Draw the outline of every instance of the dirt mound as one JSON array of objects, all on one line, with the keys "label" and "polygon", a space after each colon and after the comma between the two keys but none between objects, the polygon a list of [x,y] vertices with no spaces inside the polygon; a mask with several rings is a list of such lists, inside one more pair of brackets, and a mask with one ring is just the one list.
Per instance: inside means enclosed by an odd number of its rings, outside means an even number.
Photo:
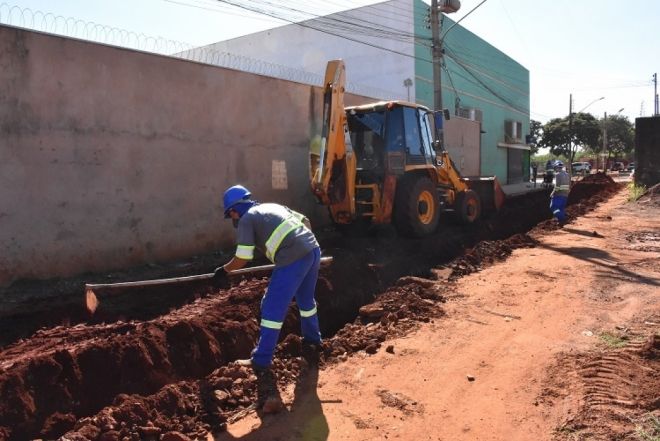
[{"label": "dirt mound", "polygon": [[612,178],[604,173],[600,172],[595,174],[589,175],[578,181],[573,184],[570,191],[567,203],[569,206],[589,199],[597,195],[601,196],[605,199],[608,195],[618,190],[622,186],[616,183]]},{"label": "dirt mound", "polygon": [[468,274],[478,271],[486,266],[505,259],[516,249],[534,247],[539,242],[525,234],[517,234],[508,239],[499,241],[486,241],[480,242],[474,247],[466,251],[464,255],[453,261],[449,267],[452,271],[449,278],[456,279]]},{"label": "dirt mound", "polygon": [[149,394],[170,383],[183,379],[203,376],[218,366],[240,357],[247,357],[258,335],[257,314],[258,300],[266,285],[266,281],[254,281],[211,298],[203,299],[165,316],[148,322],[119,322],[107,325],[62,327],[36,333],[31,339],[13,345],[0,352],[0,389],[3,399],[0,403],[0,425],[10,431],[9,439],[23,439],[57,435],[71,423],[71,415],[78,417],[94,414],[120,394],[130,393]]},{"label": "dirt mound", "polygon": [[384,340],[407,331],[415,326],[415,322],[428,322],[434,317],[441,315],[442,311],[438,304],[442,299],[442,295],[434,289],[432,281],[415,277],[404,277],[399,280],[397,285],[377,296],[374,302],[360,308],[360,316],[351,324],[346,325],[333,337],[327,342],[325,354],[327,360],[337,356],[340,360],[347,355],[362,350],[371,353],[377,352]]}]

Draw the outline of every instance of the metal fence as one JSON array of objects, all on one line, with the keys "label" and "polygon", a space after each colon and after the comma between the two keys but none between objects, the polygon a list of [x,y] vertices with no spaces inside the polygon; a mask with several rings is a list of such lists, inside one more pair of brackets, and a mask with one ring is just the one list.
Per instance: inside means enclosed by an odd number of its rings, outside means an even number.
[{"label": "metal fence", "polygon": [[[322,86],[323,75],[295,68],[227,52],[215,50],[211,47],[196,47],[190,44],[161,37],[155,37],[101,24],[27,8],[23,8],[5,3],[0,3],[0,25],[7,25],[55,35],[78,39],[145,52],[186,59],[192,61],[316,86]],[[391,91],[377,88],[362,84],[347,82],[347,91],[355,94],[383,100],[403,99],[404,97]]]}]

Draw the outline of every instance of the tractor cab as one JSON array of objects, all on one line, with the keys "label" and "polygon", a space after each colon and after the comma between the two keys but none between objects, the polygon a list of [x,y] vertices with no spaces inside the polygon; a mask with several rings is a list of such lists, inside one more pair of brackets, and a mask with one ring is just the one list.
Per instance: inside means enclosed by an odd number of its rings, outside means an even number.
[{"label": "tractor cab", "polygon": [[434,147],[434,114],[424,107],[404,102],[396,101],[394,102],[381,102],[368,105],[351,107],[346,109],[349,132],[357,162],[358,171],[369,171],[382,175],[386,170],[396,175],[402,175],[406,170],[406,166],[423,166],[433,167],[436,163],[436,153]]}]

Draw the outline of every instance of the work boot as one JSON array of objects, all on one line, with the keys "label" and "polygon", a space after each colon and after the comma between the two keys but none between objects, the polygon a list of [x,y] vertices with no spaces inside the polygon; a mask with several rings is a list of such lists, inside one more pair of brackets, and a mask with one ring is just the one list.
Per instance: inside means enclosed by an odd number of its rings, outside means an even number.
[{"label": "work boot", "polygon": [[310,368],[317,368],[319,364],[321,349],[322,351],[321,342],[314,343],[303,340],[302,345],[302,358],[306,361]]},{"label": "work boot", "polygon": [[264,414],[276,413],[282,410],[284,406],[278,390],[277,388],[276,379],[270,368],[253,367],[257,380],[257,406]]}]

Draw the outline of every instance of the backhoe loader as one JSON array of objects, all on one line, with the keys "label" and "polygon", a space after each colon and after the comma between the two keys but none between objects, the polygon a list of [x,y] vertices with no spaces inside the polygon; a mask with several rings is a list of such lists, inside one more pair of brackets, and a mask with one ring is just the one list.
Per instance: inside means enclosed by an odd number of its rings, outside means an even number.
[{"label": "backhoe loader", "polygon": [[434,112],[421,105],[402,101],[379,102],[344,108],[346,72],[342,59],[328,62],[324,80],[323,103],[323,123],[320,144],[310,150],[310,175],[312,191],[319,202],[329,207],[330,216],[335,224],[351,224],[364,218],[374,224],[393,223],[400,233],[407,236],[420,237],[433,233],[437,227],[442,213],[451,213],[459,222],[474,223],[484,211],[498,210],[505,198],[496,177],[465,178],[461,176],[443,146],[441,133],[443,121],[449,116],[448,112]]}]

